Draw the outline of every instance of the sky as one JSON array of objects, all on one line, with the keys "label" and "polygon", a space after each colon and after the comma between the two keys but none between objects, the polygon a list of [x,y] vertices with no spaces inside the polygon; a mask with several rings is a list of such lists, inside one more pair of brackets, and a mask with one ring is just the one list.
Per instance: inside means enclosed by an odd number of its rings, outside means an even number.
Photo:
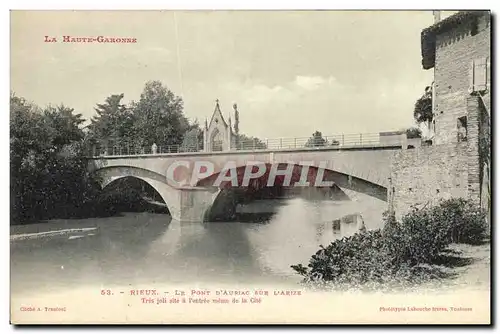
[{"label": "sky", "polygon": [[[95,113],[94,106],[112,94],[124,94],[124,102],[138,100],[147,80],[158,80],[184,100],[184,114],[191,120],[198,119],[201,124],[212,115],[217,98],[226,120],[232,112],[232,104],[237,102],[240,115],[240,132],[262,138],[307,137],[317,130],[327,135],[389,131],[413,126],[413,105],[433,79],[433,70],[423,70],[421,65],[420,34],[423,29],[433,24],[432,11],[168,11],[12,11],[11,16],[11,91],[41,106],[63,104],[71,107],[88,119]],[[137,43],[117,44],[89,43],[62,43],[64,34],[76,37],[101,36],[136,38]],[[44,43],[45,35],[56,37],[57,43]]]}]

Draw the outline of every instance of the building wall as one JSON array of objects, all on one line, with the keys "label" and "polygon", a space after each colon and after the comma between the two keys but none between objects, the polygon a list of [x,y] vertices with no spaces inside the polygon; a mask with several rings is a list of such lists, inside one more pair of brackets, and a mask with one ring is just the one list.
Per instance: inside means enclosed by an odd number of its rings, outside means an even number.
[{"label": "building wall", "polygon": [[457,119],[467,114],[466,100],[469,95],[470,77],[472,61],[476,59],[490,57],[490,30],[489,17],[480,17],[477,29],[477,34],[472,35],[471,24],[464,24],[438,35],[436,41],[435,78],[435,108],[434,112],[435,130],[434,144],[440,144],[453,143],[457,142]]},{"label": "building wall", "polygon": [[410,211],[412,206],[420,207],[437,203],[441,199],[447,199],[453,197],[467,197],[468,185],[468,166],[467,143],[454,143],[452,144],[420,147],[410,150],[399,151],[393,159],[389,192],[389,203],[398,218]]},{"label": "building wall", "polygon": [[[479,97],[471,92],[473,74],[472,69],[479,73],[472,62],[480,59],[485,66],[490,55],[491,41],[489,15],[478,18],[476,30],[471,20],[437,35],[436,40],[436,57],[434,69],[434,135],[433,145],[398,152],[392,161],[390,185],[388,190],[389,208],[393,210],[398,218],[411,210],[412,206],[418,207],[437,204],[438,200],[461,197],[479,202],[483,208],[490,209],[489,171],[490,167],[489,146],[490,130],[490,70],[489,65],[483,67],[488,89]],[[460,117],[466,117],[465,140],[459,142],[459,121]]]},{"label": "building wall", "polygon": [[481,98],[477,96],[471,96],[467,98],[468,117],[469,123],[468,146],[468,197],[477,203],[490,214],[491,212],[491,191],[490,187],[491,183],[490,175],[491,167],[491,138],[490,117]]}]

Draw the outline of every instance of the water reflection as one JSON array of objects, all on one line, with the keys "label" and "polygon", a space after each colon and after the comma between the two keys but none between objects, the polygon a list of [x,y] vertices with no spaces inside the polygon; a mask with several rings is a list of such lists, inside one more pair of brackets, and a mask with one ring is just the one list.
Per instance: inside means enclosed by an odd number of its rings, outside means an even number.
[{"label": "water reflection", "polygon": [[[333,220],[354,212],[364,212],[365,221],[371,221],[366,208],[375,216],[381,214],[385,207],[383,202],[378,206],[363,206],[362,202],[307,201],[300,199],[289,199],[276,205],[275,212],[267,222],[236,222],[182,223],[171,221],[169,215],[148,213],[127,213],[120,217],[78,220],[73,221],[74,226],[97,228],[89,232],[81,233],[79,239],[64,235],[11,242],[11,284],[13,293],[49,289],[54,290],[85,285],[100,287],[114,285],[150,285],[156,283],[255,283],[298,282],[301,278],[290,269],[290,264],[307,263],[311,255],[316,252],[320,244],[326,245],[338,237],[333,228]],[[52,228],[69,225],[67,221],[53,221]]]}]

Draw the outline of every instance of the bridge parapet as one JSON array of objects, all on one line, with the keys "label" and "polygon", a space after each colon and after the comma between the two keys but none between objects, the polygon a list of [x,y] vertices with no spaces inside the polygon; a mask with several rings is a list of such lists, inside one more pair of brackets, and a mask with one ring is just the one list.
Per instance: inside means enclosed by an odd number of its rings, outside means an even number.
[{"label": "bridge parapet", "polygon": [[92,158],[89,168],[93,170],[107,170],[108,174],[118,178],[120,174],[135,176],[130,173],[141,175],[148,173],[154,173],[146,177],[157,179],[163,182],[167,182],[167,171],[175,165],[179,166],[183,178],[191,180],[194,168],[204,162],[213,166],[212,173],[220,173],[229,162],[236,167],[246,166],[254,162],[269,164],[280,164],[309,165],[316,168],[320,167],[343,175],[363,180],[387,188],[389,181],[391,161],[396,152],[401,150],[401,147],[392,146],[350,149],[332,148],[275,151],[271,150],[253,151],[231,151],[212,153],[205,152],[152,155],[117,156]]},{"label": "bridge parapet", "polygon": [[223,152],[240,151],[246,152],[263,151],[273,151],[271,152],[284,151],[311,150],[324,149],[328,150],[335,149],[361,149],[391,147],[398,146],[405,149],[407,145],[407,141],[406,134],[399,132],[393,132],[388,136],[386,131],[385,133],[368,133],[331,135],[319,137],[306,137],[284,138],[265,139],[261,140],[256,138],[238,143],[229,150],[221,151],[207,151],[198,143],[191,145],[170,145],[158,146],[154,144],[146,146],[139,146],[124,142],[96,145],[90,150],[89,155],[93,157],[130,156],[182,154],[191,154],[198,153],[205,154],[210,153],[215,154]]}]

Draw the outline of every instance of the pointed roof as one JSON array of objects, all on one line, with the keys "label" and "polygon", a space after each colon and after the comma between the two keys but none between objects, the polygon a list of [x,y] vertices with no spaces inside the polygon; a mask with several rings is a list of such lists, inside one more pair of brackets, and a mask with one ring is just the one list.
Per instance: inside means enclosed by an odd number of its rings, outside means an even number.
[{"label": "pointed roof", "polygon": [[215,117],[215,115],[219,115],[219,117],[221,120],[223,125],[224,125],[227,129],[228,125],[224,119],[224,118],[220,109],[219,102],[218,98],[217,100],[216,98],[216,105],[213,113],[209,124],[209,128],[211,127]]}]

